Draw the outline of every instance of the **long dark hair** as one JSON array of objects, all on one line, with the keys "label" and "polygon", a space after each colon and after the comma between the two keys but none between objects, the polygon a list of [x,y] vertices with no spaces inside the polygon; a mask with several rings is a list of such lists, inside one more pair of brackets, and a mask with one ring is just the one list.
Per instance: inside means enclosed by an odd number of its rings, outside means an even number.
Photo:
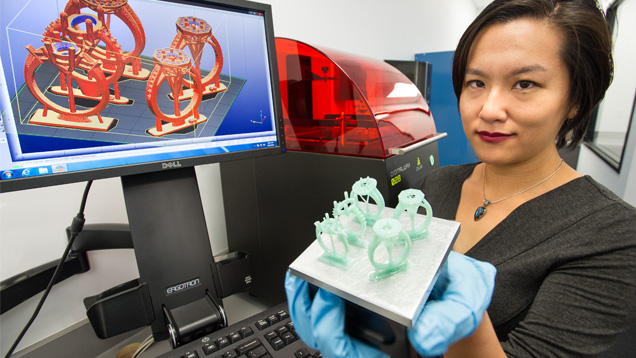
[{"label": "long dark hair", "polygon": [[464,33],[459,42],[453,60],[453,86],[458,101],[461,95],[469,53],[477,35],[490,25],[509,22],[521,18],[530,18],[545,21],[563,34],[564,41],[560,55],[570,71],[570,82],[569,97],[571,105],[577,105],[577,115],[565,120],[556,137],[557,148],[576,146],[581,142],[585,134],[593,108],[601,101],[613,79],[612,38],[603,10],[595,0],[495,0],[482,11]]}]

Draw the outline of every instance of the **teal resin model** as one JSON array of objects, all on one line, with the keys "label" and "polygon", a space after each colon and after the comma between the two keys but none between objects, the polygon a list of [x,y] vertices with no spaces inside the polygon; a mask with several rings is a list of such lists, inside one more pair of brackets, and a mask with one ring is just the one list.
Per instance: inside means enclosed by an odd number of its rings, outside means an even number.
[{"label": "teal resin model", "polygon": [[349,197],[348,193],[344,192],[345,200],[338,202],[334,201],[333,215],[334,219],[338,221],[346,235],[349,244],[360,247],[365,248],[367,247],[367,242],[361,239],[366,229],[366,220],[362,212],[358,207],[355,197]]},{"label": "teal resin model", "polygon": [[[373,226],[374,235],[372,243],[368,246],[368,257],[371,263],[375,268],[375,272],[370,274],[371,281],[378,281],[396,273],[406,270],[411,264],[407,259],[411,250],[411,239],[403,229],[401,224],[398,220],[390,218],[385,218],[377,221]],[[383,263],[376,261],[375,255],[376,251],[382,243],[388,254],[388,258],[387,262]],[[394,256],[394,250],[401,251],[396,259]]]},{"label": "teal resin model", "polygon": [[[364,204],[360,209],[365,217],[367,225],[372,225],[382,217],[382,213],[385,207],[383,196],[377,188],[377,181],[372,178],[369,177],[365,178],[361,178],[353,184],[351,196],[356,202],[362,201]],[[369,204],[371,199],[374,201],[377,207],[377,211],[373,212]]]},{"label": "teal resin model", "polygon": [[[327,213],[321,222],[316,221],[315,224],[317,241],[325,252],[317,259],[322,262],[343,269],[347,269],[352,265],[353,261],[348,257],[349,251],[349,245],[346,234],[337,220],[329,217]],[[337,242],[340,242],[342,247],[343,252],[338,252],[338,247]],[[330,245],[328,245],[323,241],[325,236],[329,238]]]},{"label": "teal resin model", "polygon": [[[344,270],[349,269],[360,257],[357,250],[350,256],[350,245],[366,249],[369,262],[375,269],[369,276],[371,281],[376,282],[402,271],[413,265],[408,259],[414,240],[420,239],[429,235],[428,228],[433,216],[432,209],[421,190],[413,189],[405,189],[398,195],[399,203],[395,209],[385,209],[384,200],[377,187],[377,180],[367,177],[353,183],[351,194],[344,192],[344,201],[333,201],[333,219],[326,213],[323,220],[315,223],[317,241],[324,252],[318,257],[319,261]],[[425,208],[424,220],[418,213],[419,208]],[[399,219],[405,211],[410,220]],[[372,227],[372,235],[366,232],[367,225]]]},{"label": "teal resin model", "polygon": [[[421,190],[415,189],[408,189],[401,191],[398,197],[399,201],[393,216],[394,219],[398,219],[405,212],[410,216],[410,228],[406,230],[407,233],[412,240],[416,240],[428,236],[428,227],[432,219],[432,209],[429,203],[425,199],[425,195]],[[416,227],[415,224],[415,217],[420,207],[424,208],[426,210],[425,221]]]}]

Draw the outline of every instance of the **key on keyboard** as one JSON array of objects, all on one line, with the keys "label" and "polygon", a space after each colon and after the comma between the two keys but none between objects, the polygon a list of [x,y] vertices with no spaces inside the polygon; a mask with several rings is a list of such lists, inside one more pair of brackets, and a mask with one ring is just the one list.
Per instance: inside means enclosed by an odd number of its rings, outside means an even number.
[{"label": "key on keyboard", "polygon": [[287,311],[287,304],[284,302],[263,312],[175,349],[158,357],[159,358],[277,358],[322,358],[320,352],[309,348],[299,339]]}]

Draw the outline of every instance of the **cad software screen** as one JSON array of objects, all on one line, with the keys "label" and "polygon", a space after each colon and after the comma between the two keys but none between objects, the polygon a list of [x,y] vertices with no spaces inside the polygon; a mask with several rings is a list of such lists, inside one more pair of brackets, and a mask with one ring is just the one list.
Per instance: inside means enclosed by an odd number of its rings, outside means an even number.
[{"label": "cad software screen", "polygon": [[27,177],[44,176],[134,165],[151,162],[176,161],[180,159],[277,147],[281,145],[277,135],[276,106],[268,48],[266,18],[259,10],[213,6],[204,2],[141,0],[31,0],[2,3],[0,49],[2,53],[0,71],[0,183]]}]

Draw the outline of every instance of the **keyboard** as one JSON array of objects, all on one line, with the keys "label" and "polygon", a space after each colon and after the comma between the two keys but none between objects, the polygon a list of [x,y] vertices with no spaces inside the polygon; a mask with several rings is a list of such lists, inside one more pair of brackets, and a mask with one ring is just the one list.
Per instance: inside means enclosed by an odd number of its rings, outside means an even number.
[{"label": "keyboard", "polygon": [[158,357],[161,358],[270,358],[321,358],[322,356],[319,351],[309,348],[299,339],[289,315],[286,301],[265,311],[212,333],[204,337],[179,347]]}]

